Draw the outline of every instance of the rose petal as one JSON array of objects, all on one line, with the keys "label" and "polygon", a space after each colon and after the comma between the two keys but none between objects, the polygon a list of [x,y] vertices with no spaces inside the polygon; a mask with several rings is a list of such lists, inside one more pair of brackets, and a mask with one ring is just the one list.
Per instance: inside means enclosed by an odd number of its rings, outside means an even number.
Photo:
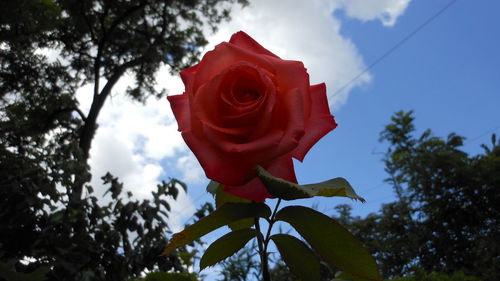
[{"label": "rose petal", "polygon": [[187,95],[183,94],[182,95],[166,96],[169,102],[173,112],[178,124],[178,131],[182,131],[189,130],[190,126],[190,116],[188,100]]},{"label": "rose petal", "polygon": [[292,154],[292,156],[302,162],[307,153],[314,144],[325,135],[336,127],[337,125],[329,109],[326,93],[326,87],[324,83],[321,84],[315,85],[310,87],[311,101],[312,99],[311,108],[311,115],[305,129],[305,134],[300,141],[299,145],[295,149]]},{"label": "rose petal", "polygon": [[222,99],[224,102],[221,119],[223,126],[230,127],[249,126],[253,127],[249,136],[248,141],[259,137],[267,131],[272,120],[272,112],[276,102],[276,87],[272,80],[274,78],[267,76],[270,74],[255,66],[254,81],[249,87],[255,89],[259,96],[251,102],[244,102],[244,103],[235,101],[234,94],[227,96],[226,94],[222,94]]},{"label": "rose petal", "polygon": [[[272,198],[264,185],[260,179],[256,177],[247,183],[239,186],[229,185],[224,185],[224,191],[232,195],[242,198],[259,202],[263,202],[267,198]],[[264,166],[265,169],[274,176],[292,182],[297,183],[297,181],[294,170],[293,162],[290,155],[285,155]]]},{"label": "rose petal", "polygon": [[[273,131],[275,132],[270,132],[263,136],[252,141],[248,142],[242,143],[216,142],[214,144],[223,151],[229,153],[238,153],[243,154],[240,156],[247,158],[246,161],[253,159],[255,155],[251,154],[260,153],[264,153],[269,154],[269,151],[274,147],[278,146],[281,139],[284,133],[280,131]],[[212,132],[206,130],[207,136],[211,136]],[[217,139],[217,137],[214,138]]]},{"label": "rose petal", "polygon": [[280,58],[274,54],[266,49],[262,46],[256,41],[244,32],[240,31],[234,34],[233,34],[229,42],[230,43],[246,49],[252,52],[272,56],[276,58]]},{"label": "rose petal", "polygon": [[241,155],[232,155],[227,153],[223,153],[207,140],[198,138],[190,131],[185,131],[181,133],[186,143],[192,151],[200,163],[204,170],[207,177],[213,180],[224,184],[239,185],[246,183],[247,181],[255,176],[255,168],[253,163],[249,163],[246,161],[241,161]]},{"label": "rose petal", "polygon": [[283,156],[268,164],[263,166],[266,170],[274,176],[285,180],[290,182],[297,183],[296,174],[295,176],[294,166],[292,158],[290,154]]},{"label": "rose petal", "polygon": [[193,86],[193,90],[195,91],[203,84],[211,80],[215,76],[221,73],[232,65],[236,63],[244,61],[258,66],[272,72],[273,69],[272,64],[279,60],[270,56],[263,56],[229,43],[224,42],[217,45],[214,50],[207,52],[203,57],[196,72],[196,77]]},{"label": "rose petal", "polygon": [[[285,91],[289,90],[293,88],[299,88],[300,92],[302,95],[302,100],[304,111],[304,116],[310,116],[311,99],[309,94],[310,86],[309,76],[302,62],[297,61],[285,60],[277,60],[273,65],[275,73],[275,77],[277,81],[278,87]],[[281,97],[282,99],[286,97]]]},{"label": "rose petal", "polygon": [[[237,63],[213,78],[211,81],[200,86],[191,104],[192,108],[192,115],[204,124],[203,130],[211,135],[217,144],[222,140],[232,143],[236,142],[239,143],[251,141],[263,135],[269,126],[272,117],[271,113],[276,100],[276,90],[270,78],[256,66],[249,63]],[[257,99],[251,102],[240,102],[235,98],[233,93],[226,93],[232,90],[232,85],[227,85],[227,80],[234,81],[238,79],[241,75],[246,75],[251,81],[253,85],[258,86],[259,96]]]},{"label": "rose petal", "polygon": [[296,88],[287,92],[286,97],[282,97],[281,101],[285,103],[280,106],[276,106],[275,112],[272,114],[276,117],[273,121],[274,125],[271,125],[272,128],[279,127],[279,124],[286,124],[285,132],[279,145],[274,150],[269,153],[269,157],[275,158],[274,157],[288,153],[296,148],[304,134],[305,124],[306,120],[304,118],[304,109],[302,99],[302,94],[300,89]]},{"label": "rose petal", "polygon": [[191,109],[193,117],[202,121],[211,123],[215,125],[220,123],[220,115],[221,109],[218,100],[217,85],[219,80],[217,76],[216,79],[211,80],[214,83],[209,83],[201,85],[198,89],[196,93],[191,99]]},{"label": "rose petal", "polygon": [[[292,89],[287,94],[287,98],[283,99],[280,109],[273,113],[276,120],[272,120],[281,125],[276,128],[281,128],[266,132],[266,134],[252,141],[239,144],[229,142],[221,136],[213,135],[214,132],[204,131],[209,140],[214,141],[213,145],[225,152],[232,153],[234,158],[243,159],[247,163],[253,163],[254,166],[258,165],[262,165],[294,150],[297,146],[304,133],[305,122],[303,112],[302,95],[299,89]],[[285,123],[286,128],[282,128]]]},{"label": "rose petal", "polygon": [[[267,143],[272,145],[273,149],[264,149],[270,146],[259,147],[265,143],[258,141],[253,149],[261,148],[262,152],[243,153],[228,153],[218,149],[213,142],[219,140],[215,138],[212,140],[206,138],[206,132],[203,132],[203,126],[199,129],[196,121],[193,123],[197,132],[196,136],[193,131],[186,131],[182,133],[183,138],[196,156],[204,169],[208,178],[225,184],[234,185],[240,185],[244,183],[255,175],[255,166],[274,159],[291,151],[297,146],[304,133],[305,122],[303,112],[302,95],[299,89],[293,89],[288,92],[287,98],[283,100],[282,110],[276,114],[277,118],[276,122],[284,122],[279,118],[283,118],[288,122],[280,124],[286,124],[285,132],[279,141],[279,145],[274,145],[273,141]],[[220,144],[225,144],[223,139]],[[246,161],[241,161],[243,156]],[[288,116],[281,116],[284,114]]]},{"label": "rose petal", "polygon": [[[221,121],[224,115],[224,110],[221,105],[220,97],[218,96],[218,88],[219,76],[212,80],[213,83],[205,84],[198,89],[197,93],[193,99],[192,108],[193,116],[203,124],[203,131],[209,129],[217,131],[217,135],[221,136],[224,140],[229,141],[228,137],[237,136],[243,137],[251,134],[253,130],[253,126],[243,126],[225,127],[222,121]],[[213,140],[220,140],[220,137]]]},{"label": "rose petal", "polygon": [[251,133],[254,127],[252,126],[230,127],[224,127],[218,126],[209,121],[205,120],[200,120],[203,126],[203,132],[210,134],[209,137],[214,136],[214,140],[220,139],[229,140],[229,141],[235,137],[241,138],[245,137]]},{"label": "rose petal", "polygon": [[185,86],[185,92],[189,94],[193,89],[193,85],[195,78],[196,72],[199,66],[199,64],[197,64],[193,66],[183,70],[180,73],[181,78]]}]

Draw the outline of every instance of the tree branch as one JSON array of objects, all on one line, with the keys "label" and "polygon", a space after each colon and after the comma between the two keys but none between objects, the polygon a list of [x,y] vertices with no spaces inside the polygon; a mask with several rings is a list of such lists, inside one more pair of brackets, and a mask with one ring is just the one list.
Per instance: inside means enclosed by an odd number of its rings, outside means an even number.
[{"label": "tree branch", "polygon": [[140,64],[143,59],[143,57],[138,58],[123,64],[117,68],[113,74],[108,80],[106,84],[102,90],[94,97],[89,113],[85,121],[85,124],[82,130],[80,141],[80,147],[83,151],[84,155],[86,159],[88,159],[91,142],[95,133],[96,127],[96,123],[98,115],[103,106],[106,99],[114,86],[122,76],[126,70],[136,65]]},{"label": "tree branch", "polygon": [[[106,31],[111,33],[118,25],[130,15],[136,11],[141,9],[146,6],[146,2],[142,2],[140,5],[134,6],[125,11],[122,15],[118,17],[112,22],[110,28]],[[104,33],[106,35],[107,35],[105,31]]]},{"label": "tree branch", "polygon": [[81,12],[81,13],[88,28],[89,28],[89,32],[91,37],[93,41],[97,42],[97,39],[94,32],[93,27],[90,22],[90,21],[85,12],[84,5],[84,3],[86,2],[82,1],[80,2]]},{"label": "tree branch", "polygon": [[87,118],[81,109],[75,106],[73,109],[73,110],[77,112],[84,122],[85,121],[86,121]]}]

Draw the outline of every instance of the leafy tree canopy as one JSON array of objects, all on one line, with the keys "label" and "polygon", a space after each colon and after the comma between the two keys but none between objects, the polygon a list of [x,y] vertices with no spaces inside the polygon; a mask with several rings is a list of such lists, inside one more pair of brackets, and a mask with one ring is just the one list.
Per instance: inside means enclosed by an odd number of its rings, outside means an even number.
[{"label": "leafy tree canopy", "polygon": [[500,143],[493,134],[490,146],[482,145],[484,152],[477,155],[469,155],[461,149],[465,138],[451,132],[445,139],[435,136],[428,129],[418,136],[415,133],[413,112],[398,112],[392,117],[392,121],[381,134],[381,139],[390,143],[384,160],[389,177],[386,181],[391,184],[398,198],[396,202],[385,204],[378,213],[371,214],[364,218],[353,218],[350,214],[350,206],[338,206],[339,219],[365,243],[375,256],[385,276],[390,277],[408,274],[417,268],[421,268],[428,272],[434,271],[449,274],[461,271],[468,275],[477,277],[483,280],[498,280],[500,275],[500,203]]},{"label": "leafy tree canopy", "polygon": [[477,277],[467,276],[462,272],[456,272],[450,275],[434,272],[428,273],[421,269],[419,269],[414,273],[404,277],[397,277],[391,280],[396,281],[480,281]]},{"label": "leafy tree canopy", "polygon": [[[198,58],[200,49],[206,42],[203,30],[212,29],[229,16],[229,9],[236,0],[141,0],[137,1],[71,0],[4,0],[0,17],[0,269],[0,279],[6,276],[4,271],[23,273],[46,271],[48,280],[121,280],[138,276],[146,269],[185,271],[183,262],[174,255],[158,257],[166,242],[167,219],[170,208],[168,201],[176,198],[182,184],[174,179],[160,183],[150,199],[141,201],[122,191],[122,183],[112,175],[97,175],[109,189],[110,203],[103,205],[93,193],[92,187],[88,184],[91,177],[87,161],[99,114],[107,98],[119,79],[127,73],[134,77],[134,83],[123,93],[138,101],[143,101],[149,96],[163,96],[163,91],[156,90],[154,75],[161,66],[166,65],[174,72],[190,65]],[[80,108],[74,92],[88,82],[94,85],[90,110],[86,113]]]}]

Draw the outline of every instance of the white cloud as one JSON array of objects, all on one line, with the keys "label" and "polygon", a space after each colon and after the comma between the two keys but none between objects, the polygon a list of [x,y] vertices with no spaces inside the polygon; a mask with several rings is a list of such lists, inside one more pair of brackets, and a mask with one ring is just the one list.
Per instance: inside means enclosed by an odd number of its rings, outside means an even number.
[{"label": "white cloud", "polygon": [[330,103],[333,107],[337,107],[345,102],[350,89],[368,82],[372,79],[369,74],[362,75],[355,83],[348,86],[340,93],[335,93],[348,81],[362,71],[364,64],[353,43],[347,38],[343,37],[340,33],[341,22],[333,16],[333,12],[341,6],[337,1],[327,1],[323,0],[305,1],[300,0],[278,1],[253,0],[247,8],[237,9],[232,13],[233,20],[228,24],[222,25],[217,33],[213,36],[208,49],[212,49],[214,45],[222,41],[227,41],[231,34],[239,30],[243,30],[268,49],[285,59],[299,60],[303,62],[308,70],[312,84],[326,82]]},{"label": "white cloud", "polygon": [[176,167],[182,172],[182,177],[186,182],[194,184],[204,182],[205,178],[204,177],[204,172],[194,154],[190,152],[186,155],[178,158]]},{"label": "white cloud", "polygon": [[344,7],[347,15],[350,17],[365,21],[370,20],[378,19],[386,26],[393,26],[396,22],[398,17],[402,15],[406,9],[409,4],[411,0],[338,0]]},{"label": "white cloud", "polygon": [[232,33],[243,30],[268,49],[285,59],[299,60],[303,62],[308,70],[312,84],[326,82],[330,104],[334,110],[345,103],[351,88],[364,85],[371,81],[372,77],[369,73],[365,73],[352,83],[348,83],[365,69],[365,65],[356,47],[350,39],[340,34],[341,21],[333,15],[336,10],[345,10],[348,16],[365,21],[378,19],[386,26],[394,25],[398,17],[403,13],[411,0],[315,0],[307,1],[297,0],[279,1],[253,0],[248,7],[235,9],[232,14],[233,20],[228,24],[223,24],[217,33],[212,36],[207,50],[212,49],[214,45],[222,41],[227,41]]},{"label": "white cloud", "polygon": [[181,231],[189,220],[193,215],[196,210],[195,206],[192,200],[188,194],[187,194],[181,189],[177,198],[175,201],[170,202],[171,210],[168,223],[172,232],[177,232]]},{"label": "white cloud", "polygon": [[50,63],[56,62],[58,60],[62,63],[66,65],[68,64],[68,61],[63,59],[62,58],[60,54],[61,52],[61,50],[57,48],[52,48],[42,48],[35,50],[35,54],[41,55],[45,56]]},{"label": "white cloud", "polygon": [[[159,180],[174,176],[173,171],[167,170],[160,164],[161,160],[187,154],[188,150],[177,130],[177,125],[166,99],[148,98],[145,105],[132,101],[123,95],[124,90],[134,80],[126,75],[117,84],[104,106],[98,120],[99,126],[92,144],[90,155],[91,170],[93,177],[91,183],[95,190],[98,197],[105,193],[105,188],[102,184],[101,177],[109,172],[118,177],[124,184],[124,190],[133,192],[136,198],[144,199],[151,196],[151,191],[155,190]],[[189,196],[180,191],[178,199],[170,202],[172,210],[169,222],[172,228],[181,228],[180,224],[190,216],[196,210]],[[87,85],[78,90],[77,97],[84,112],[90,109],[93,85]],[[158,75],[165,79],[159,79],[159,84],[164,86],[173,85],[178,88],[182,83],[179,78],[166,75],[167,70],[162,70]],[[109,200],[108,196],[102,200]]]}]

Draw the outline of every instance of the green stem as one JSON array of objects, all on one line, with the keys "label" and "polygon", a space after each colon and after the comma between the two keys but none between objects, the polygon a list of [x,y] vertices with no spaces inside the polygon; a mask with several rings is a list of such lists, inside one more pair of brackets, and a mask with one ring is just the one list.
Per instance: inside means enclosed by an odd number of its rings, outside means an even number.
[{"label": "green stem", "polygon": [[261,261],[261,265],[263,277],[263,281],[271,281],[269,271],[267,254],[265,250],[267,248],[262,234],[261,234],[259,222],[259,218],[255,216],[254,221],[255,219],[255,227],[258,233],[257,237],[258,243],[259,253]]},{"label": "green stem", "polygon": [[260,230],[259,220],[258,216],[254,218],[255,224],[255,229],[257,230],[258,234],[257,238],[258,242],[259,253],[261,260],[263,277],[263,281],[271,281],[270,276],[268,262],[267,250],[270,239],[272,226],[276,222],[275,218],[280,202],[281,204],[281,199],[278,199],[277,203],[274,209],[270,219],[268,220],[269,226],[265,238],[263,236]]}]

